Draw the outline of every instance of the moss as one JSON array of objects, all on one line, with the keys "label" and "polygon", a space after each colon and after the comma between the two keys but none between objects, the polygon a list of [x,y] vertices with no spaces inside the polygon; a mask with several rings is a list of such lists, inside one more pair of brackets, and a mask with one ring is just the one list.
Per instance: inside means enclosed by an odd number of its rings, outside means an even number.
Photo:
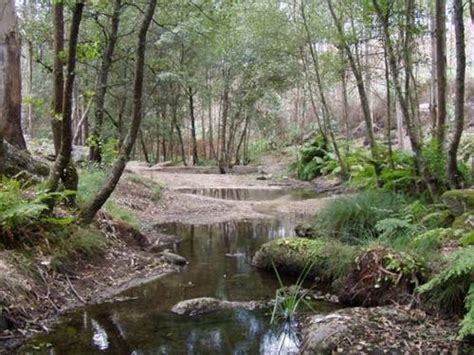
[{"label": "moss", "polygon": [[281,239],[265,243],[256,254],[253,260],[253,264],[258,267],[269,270],[273,270],[272,261],[280,273],[297,276],[301,274],[309,264],[314,264],[309,276],[313,278],[317,278],[324,281],[330,282],[344,275],[349,270],[357,252],[357,248],[339,242],[334,240],[318,239],[309,239],[296,237],[292,238]]},{"label": "moss", "polygon": [[450,227],[454,220],[454,216],[451,214],[450,210],[443,210],[441,211],[436,211],[428,214],[421,219],[421,224],[428,229],[439,228],[446,228]]},{"label": "moss", "polygon": [[442,200],[444,204],[448,206],[454,216],[459,216],[468,211],[474,209],[474,189],[465,189],[463,190],[453,190],[445,192],[442,196]]},{"label": "moss", "polygon": [[463,229],[469,231],[474,230],[474,212],[470,211],[465,213],[460,216],[456,217],[452,225],[453,228],[459,229]]},{"label": "moss", "polygon": [[436,229],[430,230],[419,235],[412,239],[410,243],[410,247],[418,253],[422,254],[426,254],[434,251],[440,249],[446,241],[457,240],[462,236],[463,232],[462,230],[451,228],[438,228]]},{"label": "moss", "polygon": [[471,232],[463,236],[460,241],[461,241],[462,244],[467,247],[468,246],[474,245],[474,231],[471,231]]}]

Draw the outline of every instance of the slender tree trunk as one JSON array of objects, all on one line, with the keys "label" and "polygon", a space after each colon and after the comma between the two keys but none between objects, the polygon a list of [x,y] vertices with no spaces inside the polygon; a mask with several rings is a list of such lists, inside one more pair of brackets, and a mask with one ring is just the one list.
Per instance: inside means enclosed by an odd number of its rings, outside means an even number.
[{"label": "slender tree trunk", "polygon": [[463,10],[463,5],[462,0],[454,0],[454,11],[453,16],[455,29],[456,43],[456,69],[455,92],[455,96],[454,100],[455,110],[454,117],[455,125],[453,137],[448,152],[448,177],[451,188],[460,188],[460,181],[457,163],[457,154],[463,131],[464,125],[465,84],[466,60],[465,40]]},{"label": "slender tree trunk", "polygon": [[432,127],[432,132],[433,138],[436,134],[437,130],[437,81],[436,58],[436,40],[435,29],[436,27],[435,22],[435,18],[434,14],[430,14],[430,23],[429,21],[430,29],[431,51],[431,69],[430,92],[430,112]]},{"label": "slender tree trunk", "polygon": [[388,56],[386,46],[384,46],[384,61],[385,71],[386,93],[386,114],[387,118],[386,122],[387,126],[387,134],[388,154],[389,162],[391,169],[394,169],[393,153],[391,132],[392,126],[392,98],[390,78],[390,70],[388,60]]},{"label": "slender tree trunk", "polygon": [[436,136],[437,143],[441,150],[443,150],[446,138],[447,94],[446,51],[446,0],[436,0],[436,62],[437,84],[437,100],[438,102]]},{"label": "slender tree trunk", "polygon": [[[388,58],[394,86],[396,91],[399,104],[404,119],[407,124],[407,129],[413,151],[414,151],[417,165],[425,184],[429,191],[432,198],[436,199],[438,191],[435,180],[429,171],[425,160],[422,154],[422,145],[420,141],[416,130],[413,123],[409,108],[408,97],[409,93],[404,96],[399,77],[399,70],[397,66],[397,60],[391,38],[389,28],[389,19],[390,13],[388,9],[382,9],[378,1],[376,0],[372,0],[378,17],[382,24],[383,31]],[[410,9],[411,4],[408,4],[409,8],[408,12],[408,25],[407,31],[411,31],[410,25],[411,26],[413,19]],[[403,51],[406,52],[411,51],[406,42]],[[405,54],[405,60],[409,60],[407,52]]]},{"label": "slender tree trunk", "polygon": [[18,37],[17,20],[14,0],[4,0],[0,8],[0,85],[0,121],[0,128],[2,129],[3,137],[7,142],[21,149],[26,149],[26,143],[23,134],[21,123],[21,85],[20,54],[21,50]]},{"label": "slender tree trunk", "polygon": [[189,108],[191,124],[191,129],[192,147],[193,165],[198,165],[199,163],[198,151],[196,133],[195,115],[194,104],[194,94],[191,87],[188,88]]},{"label": "slender tree trunk", "polygon": [[33,45],[31,41],[27,41],[27,50],[28,54],[27,58],[28,68],[28,93],[30,100],[27,106],[27,116],[28,128],[28,132],[31,138],[33,135],[34,126],[33,117],[33,103],[31,102],[33,95],[33,60],[34,62],[33,55]]},{"label": "slender tree trunk", "polygon": [[53,4],[53,25],[54,47],[53,76],[53,99],[52,103],[53,115],[51,122],[52,128],[53,140],[56,157],[59,153],[61,145],[61,124],[63,109],[64,78],[63,74],[64,59],[64,6],[63,1],[55,1]]},{"label": "slender tree trunk", "polygon": [[325,95],[321,77],[320,75],[320,71],[318,54],[313,46],[309,29],[306,19],[304,8],[304,4],[302,4],[301,11],[307,36],[307,42],[313,62],[320,99],[323,109],[323,117],[325,121],[326,128],[330,136],[334,151],[338,160],[341,171],[341,176],[344,180],[348,178],[348,170],[340,152],[331,123],[331,114]]},{"label": "slender tree trunk", "polygon": [[[377,150],[377,146],[373,130],[372,119],[369,101],[361,69],[353,55],[351,50],[345,38],[343,27],[340,20],[336,14],[332,4],[332,0],[326,0],[332,17],[336,26],[338,33],[341,38],[342,46],[346,53],[349,64],[356,80],[356,87],[357,87],[360,99],[367,132],[367,139],[368,137],[372,157],[374,161],[377,161],[378,155]],[[379,175],[379,169],[375,167],[376,174]]]},{"label": "slender tree trunk", "polygon": [[228,166],[226,165],[228,160],[227,158],[226,143],[226,132],[228,116],[230,104],[229,99],[229,84],[227,83],[227,79],[224,74],[224,79],[226,82],[224,85],[223,101],[222,105],[223,105],[221,125],[221,149],[219,163],[219,169],[221,174],[225,174],[227,172]]},{"label": "slender tree trunk", "polygon": [[72,144],[72,107],[73,103],[72,100],[75,76],[77,46],[79,37],[79,31],[84,5],[84,0],[78,0],[75,4],[72,17],[69,41],[66,77],[63,99],[63,108],[61,126],[61,144],[59,152],[57,156],[48,181],[48,187],[49,191],[56,191],[58,188],[59,181],[62,177],[67,189],[77,187],[77,174],[71,162]]},{"label": "slender tree trunk", "polygon": [[139,32],[136,58],[135,63],[135,74],[133,90],[133,102],[132,121],[126,138],[122,146],[118,157],[107,180],[95,197],[82,208],[80,212],[80,218],[86,223],[92,221],[95,215],[111,195],[119,181],[127,163],[130,158],[130,154],[134,146],[139,131],[142,118],[142,107],[143,85],[147,34],[156,8],[157,0],[150,0],[143,19]]},{"label": "slender tree trunk", "polygon": [[118,31],[122,5],[122,0],[115,0],[114,5],[113,14],[111,20],[111,29],[107,44],[102,55],[102,60],[97,79],[96,87],[95,106],[95,118],[92,132],[93,142],[90,151],[90,160],[97,162],[100,162],[101,158],[102,130],[104,111],[105,101],[107,89],[109,73],[112,66],[112,61],[115,48],[118,37]]}]

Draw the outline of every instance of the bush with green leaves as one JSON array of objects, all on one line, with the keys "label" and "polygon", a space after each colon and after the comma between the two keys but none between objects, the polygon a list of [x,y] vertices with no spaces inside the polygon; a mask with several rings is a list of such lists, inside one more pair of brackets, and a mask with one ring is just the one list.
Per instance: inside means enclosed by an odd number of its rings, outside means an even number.
[{"label": "bush with green leaves", "polygon": [[426,295],[428,301],[435,305],[440,309],[453,312],[461,312],[464,308],[466,312],[464,319],[461,324],[461,329],[458,337],[463,338],[474,333],[474,246],[470,246],[453,253],[450,257],[450,259],[445,268],[428,282],[417,289],[420,293]]},{"label": "bush with green leaves", "polygon": [[315,228],[321,236],[332,237],[351,244],[360,244],[364,242],[378,237],[384,230],[384,226],[380,225],[379,221],[386,219],[398,214],[406,204],[405,196],[394,193],[378,190],[369,190],[352,195],[337,197],[330,201],[327,205],[315,219]]},{"label": "bush with green leaves", "polygon": [[315,178],[329,173],[335,170],[338,166],[334,154],[330,151],[326,140],[321,136],[316,136],[311,143],[305,145],[299,152],[300,156],[291,166],[291,169],[295,171],[299,179],[307,181],[313,180]]}]

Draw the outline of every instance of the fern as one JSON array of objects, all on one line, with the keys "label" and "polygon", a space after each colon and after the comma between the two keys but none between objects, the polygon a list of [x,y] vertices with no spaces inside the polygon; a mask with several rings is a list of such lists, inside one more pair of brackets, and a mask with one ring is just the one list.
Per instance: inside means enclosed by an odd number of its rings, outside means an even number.
[{"label": "fern", "polygon": [[428,282],[417,289],[421,293],[428,293],[431,301],[436,302],[441,309],[447,309],[455,307],[457,302],[464,302],[465,308],[467,312],[461,324],[461,329],[458,337],[463,338],[473,333],[474,329],[474,258],[474,246],[470,246],[455,253],[451,263],[447,268]]},{"label": "fern", "polygon": [[461,329],[459,333],[459,339],[462,339],[470,335],[474,335],[474,281],[470,286],[468,294],[466,298],[466,304],[465,302],[467,312],[461,324]]}]

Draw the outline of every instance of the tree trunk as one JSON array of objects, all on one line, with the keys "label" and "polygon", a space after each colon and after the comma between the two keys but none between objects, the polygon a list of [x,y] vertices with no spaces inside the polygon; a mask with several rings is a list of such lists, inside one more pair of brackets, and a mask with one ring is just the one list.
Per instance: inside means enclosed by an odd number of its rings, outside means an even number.
[{"label": "tree trunk", "polygon": [[227,122],[230,104],[229,99],[229,83],[226,81],[228,80],[224,75],[224,79],[226,82],[224,85],[223,101],[222,105],[223,105],[221,125],[222,126],[221,131],[221,149],[219,163],[219,169],[221,174],[225,174],[228,169],[227,163],[228,159],[227,160],[226,141],[226,134]]},{"label": "tree trunk", "polygon": [[[404,120],[407,124],[407,129],[413,151],[414,151],[418,168],[425,184],[429,191],[432,198],[436,199],[438,191],[435,179],[431,175],[429,171],[425,160],[422,154],[422,146],[413,123],[409,108],[408,97],[409,93],[407,92],[405,97],[399,79],[399,69],[397,66],[397,60],[390,34],[389,27],[389,21],[390,13],[388,9],[382,9],[377,0],[372,0],[378,17],[382,24],[383,31],[388,58],[393,81]],[[414,18],[411,13],[407,15],[408,21],[407,31],[412,31],[410,27]],[[405,42],[404,53],[411,50],[407,47]],[[408,4],[409,8],[412,5]]]},{"label": "tree trunk", "polygon": [[453,0],[454,8],[453,16],[455,29],[456,43],[456,66],[455,95],[454,101],[455,108],[454,117],[455,125],[453,137],[448,152],[448,177],[451,188],[460,188],[460,181],[457,163],[457,154],[463,131],[464,125],[465,84],[466,60],[464,24],[462,0]]},{"label": "tree trunk", "polygon": [[[372,119],[369,101],[360,66],[358,65],[348,44],[344,37],[344,32],[342,24],[336,14],[332,4],[332,0],[326,0],[332,17],[336,26],[338,33],[341,38],[342,46],[346,53],[348,60],[356,81],[356,87],[357,87],[360,99],[367,132],[367,137],[369,141],[372,159],[376,161],[378,157],[377,150],[377,146],[373,130]],[[376,174],[379,174],[377,167],[375,167]]]},{"label": "tree trunk", "polygon": [[51,121],[54,147],[56,157],[59,153],[61,144],[61,118],[63,111],[63,104],[64,82],[63,71],[64,59],[63,61],[64,53],[64,5],[62,1],[55,1],[53,4],[53,26],[54,48],[53,75],[53,97],[52,104],[53,116]]},{"label": "tree trunk", "polygon": [[436,133],[436,137],[437,143],[440,149],[443,150],[446,137],[446,127],[447,105],[447,97],[446,50],[446,0],[436,0],[436,26],[435,30],[436,34],[436,63],[437,85],[437,99],[438,103]]},{"label": "tree trunk", "polygon": [[111,20],[111,30],[106,47],[105,48],[102,56],[102,60],[98,75],[96,86],[95,107],[95,118],[92,132],[93,142],[90,151],[90,161],[100,162],[101,158],[102,129],[104,112],[105,101],[107,89],[109,73],[112,65],[112,59],[118,37],[118,31],[122,4],[122,0],[115,0],[114,5],[113,14]]},{"label": "tree trunk", "polygon": [[311,39],[309,28],[307,24],[304,8],[304,4],[302,4],[301,11],[307,36],[307,44],[309,48],[314,67],[320,100],[323,108],[323,118],[325,121],[325,125],[331,139],[332,145],[341,169],[341,179],[348,179],[348,170],[340,152],[331,123],[331,112],[327,103],[321,78],[320,73],[319,61],[318,54],[313,46]]},{"label": "tree trunk", "polygon": [[390,70],[388,60],[388,56],[386,46],[384,46],[384,60],[385,72],[386,94],[386,118],[387,130],[386,128],[387,133],[388,155],[389,162],[391,169],[394,169],[392,142],[391,132],[392,126],[392,115],[393,109],[391,88],[390,77]]},{"label": "tree trunk", "polygon": [[196,133],[195,115],[194,104],[194,94],[191,87],[188,88],[189,107],[191,126],[192,147],[193,165],[198,165],[199,162],[198,151]]},{"label": "tree trunk", "polygon": [[0,8],[0,128],[2,131],[4,139],[11,144],[21,149],[26,149],[26,143],[23,134],[21,123],[21,85],[20,54],[21,50],[18,38],[17,21],[14,0],[4,0]]},{"label": "tree trunk", "polygon": [[114,165],[108,179],[93,199],[82,208],[80,212],[80,219],[86,223],[91,221],[113,192],[121,177],[127,163],[130,158],[130,154],[136,141],[142,118],[142,107],[143,85],[147,33],[155,11],[157,0],[150,0],[139,32],[136,58],[135,63],[135,74],[133,90],[133,102],[132,121],[126,138],[120,150],[119,156]]},{"label": "tree trunk", "polygon": [[[63,108],[61,126],[61,144],[59,152],[57,156],[48,181],[48,187],[49,191],[57,191],[59,181],[62,177],[65,185],[69,185],[68,176],[74,181],[77,175],[71,170],[75,170],[70,163],[71,162],[72,146],[72,99],[75,76],[77,46],[79,37],[79,31],[84,5],[84,0],[78,0],[75,4],[72,17],[71,24],[68,53],[65,88],[63,98]],[[77,182],[71,181],[71,185],[77,184]],[[67,186],[68,188],[74,186]]]}]

